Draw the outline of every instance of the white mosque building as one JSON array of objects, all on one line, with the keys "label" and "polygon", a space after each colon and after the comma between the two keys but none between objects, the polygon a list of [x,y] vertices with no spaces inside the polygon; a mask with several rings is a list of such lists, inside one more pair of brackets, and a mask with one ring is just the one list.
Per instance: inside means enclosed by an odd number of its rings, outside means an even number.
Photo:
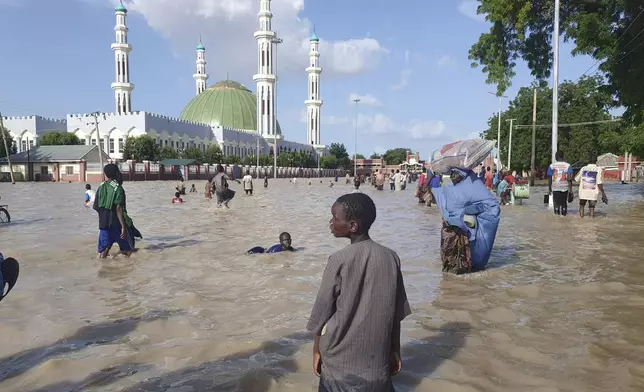
[{"label": "white mosque building", "polygon": [[254,34],[258,47],[258,71],[252,78],[256,84],[255,93],[236,81],[225,80],[207,87],[208,75],[206,71],[206,49],[200,41],[196,51],[196,72],[193,76],[196,83],[196,95],[185,107],[178,118],[132,109],[132,93],[135,87],[130,78],[130,54],[132,47],[128,42],[127,10],[121,2],[116,8],[115,42],[111,46],[115,56],[115,81],[111,85],[114,92],[115,113],[85,114],[68,114],[65,119],[49,119],[34,115],[23,117],[4,117],[5,128],[9,130],[19,153],[37,145],[39,140],[45,133],[66,131],[74,133],[89,146],[100,143],[112,159],[121,160],[126,138],[147,135],[154,137],[159,145],[171,147],[180,151],[189,147],[197,147],[203,150],[212,143],[217,143],[225,155],[236,155],[242,158],[248,155],[255,155],[258,148],[261,154],[272,152],[276,143],[279,152],[294,151],[325,155],[327,150],[320,140],[320,110],[323,102],[320,98],[319,85],[322,69],[319,64],[319,40],[314,32],[310,40],[309,66],[305,69],[308,75],[308,92],[305,102],[307,113],[307,129],[306,144],[284,140],[275,112],[275,90],[277,79],[273,62],[275,45],[280,42],[271,26],[273,15],[270,10],[270,0],[260,0],[259,29]]}]

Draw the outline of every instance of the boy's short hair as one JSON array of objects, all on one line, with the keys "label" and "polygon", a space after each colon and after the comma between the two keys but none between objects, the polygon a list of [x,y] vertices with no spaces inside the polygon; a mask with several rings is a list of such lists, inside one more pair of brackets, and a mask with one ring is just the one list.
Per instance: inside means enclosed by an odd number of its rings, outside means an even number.
[{"label": "boy's short hair", "polygon": [[90,184],[86,184],[85,189],[87,190],[91,190],[91,185]]},{"label": "boy's short hair", "polygon": [[346,220],[353,220],[358,221],[361,232],[367,232],[375,221],[376,217],[376,206],[372,199],[367,195],[363,193],[350,193],[339,197],[335,203],[343,206]]},{"label": "boy's short hair", "polygon": [[180,193],[179,192],[175,192],[175,198],[179,198],[180,197]]}]

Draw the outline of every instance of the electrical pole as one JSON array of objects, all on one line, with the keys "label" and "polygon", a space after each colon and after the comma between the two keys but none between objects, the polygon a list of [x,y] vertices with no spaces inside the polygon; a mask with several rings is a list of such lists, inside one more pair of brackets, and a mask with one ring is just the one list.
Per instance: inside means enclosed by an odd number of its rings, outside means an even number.
[{"label": "electrical pole", "polygon": [[355,103],[355,135],[354,156],[354,179],[357,175],[357,151],[358,129],[358,104],[361,100],[357,98],[352,101]]},{"label": "electrical pole", "polygon": [[259,154],[259,144],[260,146],[259,139],[259,132],[257,135],[257,139],[256,162],[257,160],[256,169],[256,174],[258,180],[260,178],[259,169],[260,163]]},{"label": "electrical pole", "polygon": [[510,123],[509,135],[508,150],[508,160],[507,167],[511,174],[511,156],[512,140],[513,124],[516,119],[507,119],[506,121]]},{"label": "electrical pole", "polygon": [[103,147],[101,141],[99,130],[99,123],[98,116],[102,113],[98,112],[94,112],[90,115],[94,118],[94,122],[93,124],[95,127],[97,140],[97,144],[99,147],[99,159],[101,170],[101,178],[103,182],[104,180],[104,175],[103,171],[104,167],[103,156]]},{"label": "electrical pole", "polygon": [[553,70],[552,103],[553,107],[552,110],[552,157],[551,157],[553,164],[556,160],[555,157],[558,147],[558,95],[559,73],[559,57],[560,25],[560,0],[555,0],[553,42],[553,50],[554,54],[553,59]]},{"label": "electrical pole", "polygon": [[532,133],[531,156],[531,170],[529,186],[534,186],[534,178],[536,167],[535,169],[536,141],[536,132],[537,110],[537,90],[538,89],[534,88],[533,93],[533,106],[532,129]]},{"label": "electrical pole", "polygon": [[13,168],[10,156],[11,156],[11,152],[8,146],[7,140],[6,129],[5,131],[2,114],[0,111],[0,129],[2,133],[2,138],[3,138],[6,155],[9,167],[10,175],[12,184],[15,184],[15,179],[14,177]]}]

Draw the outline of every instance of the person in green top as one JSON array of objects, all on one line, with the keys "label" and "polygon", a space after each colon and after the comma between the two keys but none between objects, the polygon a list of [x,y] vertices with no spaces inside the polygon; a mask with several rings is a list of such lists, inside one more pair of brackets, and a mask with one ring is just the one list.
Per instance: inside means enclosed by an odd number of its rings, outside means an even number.
[{"label": "person in green top", "polygon": [[125,192],[122,186],[122,180],[121,173],[117,165],[113,164],[109,164],[104,167],[104,172],[106,179],[97,190],[93,206],[93,209],[98,212],[99,222],[99,228],[98,249],[99,257],[106,258],[114,242],[118,243],[121,253],[128,257],[135,251],[134,242],[134,235],[140,237],[140,233],[134,228],[132,220],[127,213]]}]

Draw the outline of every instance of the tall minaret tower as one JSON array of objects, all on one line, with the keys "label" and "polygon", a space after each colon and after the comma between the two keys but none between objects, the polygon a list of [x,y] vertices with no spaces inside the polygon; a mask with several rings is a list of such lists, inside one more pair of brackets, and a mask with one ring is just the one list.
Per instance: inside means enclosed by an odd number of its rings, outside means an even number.
[{"label": "tall minaret tower", "polygon": [[256,40],[258,45],[258,72],[253,76],[253,80],[256,84],[257,104],[257,132],[264,137],[275,137],[280,138],[280,135],[276,135],[275,129],[276,127],[274,101],[275,103],[275,87],[276,77],[274,73],[274,64],[273,49],[274,45],[277,40],[276,33],[271,30],[271,23],[273,15],[270,10],[270,0],[260,0],[260,10],[258,14],[259,28],[254,34]]},{"label": "tall minaret tower", "polygon": [[319,89],[320,77],[322,70],[319,63],[319,40],[314,30],[310,39],[309,65],[306,69],[308,77],[308,94],[305,103],[307,114],[307,144],[313,145],[316,150],[320,150],[324,149],[320,141],[320,110],[323,102],[320,98],[320,93]]},{"label": "tall minaret tower", "polygon": [[198,95],[202,92],[206,90],[207,86],[207,81],[209,77],[206,72],[206,68],[205,51],[206,49],[203,45],[201,39],[197,47],[196,72],[193,76],[195,80],[196,84],[196,95]]},{"label": "tall minaret tower", "polygon": [[131,100],[131,93],[135,86],[130,82],[129,67],[129,54],[133,48],[127,41],[127,37],[128,29],[126,23],[127,10],[121,1],[115,10],[116,20],[115,30],[116,40],[111,46],[115,54],[116,80],[111,86],[115,93],[116,112],[120,114],[124,113],[128,113],[132,111]]}]

